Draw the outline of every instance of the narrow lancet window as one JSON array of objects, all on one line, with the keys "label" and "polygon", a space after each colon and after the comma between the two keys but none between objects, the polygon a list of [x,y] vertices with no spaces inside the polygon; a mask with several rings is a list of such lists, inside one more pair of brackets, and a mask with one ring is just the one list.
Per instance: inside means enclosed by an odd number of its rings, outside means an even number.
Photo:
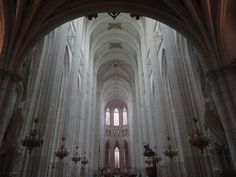
[{"label": "narrow lancet window", "polygon": [[125,108],[123,110],[123,125],[127,125],[128,121],[127,112]]},{"label": "narrow lancet window", "polygon": [[114,126],[119,126],[119,112],[117,108],[114,110]]},{"label": "narrow lancet window", "polygon": [[119,149],[117,146],[115,149],[115,169],[119,169],[120,167],[120,154]]},{"label": "narrow lancet window", "polygon": [[105,121],[106,125],[110,125],[110,111],[108,107],[105,114]]}]

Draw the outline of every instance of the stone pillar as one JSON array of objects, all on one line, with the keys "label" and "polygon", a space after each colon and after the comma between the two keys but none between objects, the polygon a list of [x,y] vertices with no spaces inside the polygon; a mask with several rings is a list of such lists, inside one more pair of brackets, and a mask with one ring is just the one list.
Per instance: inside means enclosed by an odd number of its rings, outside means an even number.
[{"label": "stone pillar", "polygon": [[17,94],[16,89],[18,85],[20,82],[20,77],[14,74],[1,70],[0,71],[0,148],[2,145],[3,137],[4,137],[6,130],[13,112],[17,97]]},{"label": "stone pillar", "polygon": [[20,148],[18,149],[13,150],[15,151],[10,151],[8,154],[9,161],[8,164],[5,174],[2,175],[5,177],[17,177],[19,173],[20,165],[21,165],[20,162],[22,157],[22,153],[23,154],[21,149]]},{"label": "stone pillar", "polygon": [[23,147],[21,146],[20,139],[20,133],[22,128],[23,122],[22,110],[21,108],[17,108],[15,112],[14,112],[12,116],[9,124],[7,130],[7,134],[3,136],[5,137],[3,142],[2,145],[2,153],[6,154],[7,157],[3,166],[2,170],[0,174],[1,175],[5,177],[14,177],[18,175],[20,168],[21,164],[21,160],[23,152]]},{"label": "stone pillar", "polygon": [[210,86],[211,90],[211,94],[214,101],[221,121],[223,126],[228,144],[234,167],[235,169],[236,167],[236,61],[235,61],[230,64],[208,73],[208,79]]}]

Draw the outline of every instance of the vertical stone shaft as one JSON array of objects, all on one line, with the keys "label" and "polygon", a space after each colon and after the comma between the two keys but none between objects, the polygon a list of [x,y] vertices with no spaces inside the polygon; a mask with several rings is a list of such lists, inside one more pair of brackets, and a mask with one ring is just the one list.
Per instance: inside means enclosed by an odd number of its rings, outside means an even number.
[{"label": "vertical stone shaft", "polygon": [[13,113],[14,108],[17,96],[16,89],[20,81],[19,77],[16,75],[2,71],[2,73],[0,70],[0,147],[2,146],[2,142],[8,125],[11,117]]}]

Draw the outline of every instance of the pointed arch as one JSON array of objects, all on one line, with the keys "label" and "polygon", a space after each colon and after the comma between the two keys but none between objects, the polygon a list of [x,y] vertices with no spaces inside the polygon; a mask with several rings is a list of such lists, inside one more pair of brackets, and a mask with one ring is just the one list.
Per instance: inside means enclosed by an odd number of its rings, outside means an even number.
[{"label": "pointed arch", "polygon": [[128,116],[126,108],[124,106],[123,111],[123,125],[127,125],[128,123]]},{"label": "pointed arch", "polygon": [[125,139],[124,141],[124,166],[125,170],[128,170],[129,166],[129,156],[128,143]]},{"label": "pointed arch", "polygon": [[114,153],[115,158],[113,159],[115,160],[114,162],[115,166],[115,169],[120,169],[120,150],[118,146],[115,146]]},{"label": "pointed arch", "polygon": [[114,111],[114,115],[113,113],[114,117],[114,126],[119,126],[119,112],[118,108],[115,108]]},{"label": "pointed arch", "polygon": [[3,12],[4,12],[3,8],[2,1],[0,1],[0,52],[1,54],[2,44],[3,46],[4,34],[4,22],[5,24],[4,20],[4,16]]},{"label": "pointed arch", "polygon": [[110,164],[110,142],[108,139],[105,146],[105,165],[106,169],[108,169]]},{"label": "pointed arch", "polygon": [[106,109],[105,118],[105,125],[108,125],[109,127],[110,123],[110,112],[109,108]]}]

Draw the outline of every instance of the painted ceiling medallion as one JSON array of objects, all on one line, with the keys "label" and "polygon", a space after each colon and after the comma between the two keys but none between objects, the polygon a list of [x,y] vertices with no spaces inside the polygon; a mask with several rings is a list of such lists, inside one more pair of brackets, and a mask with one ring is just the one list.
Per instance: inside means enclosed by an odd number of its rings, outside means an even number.
[{"label": "painted ceiling medallion", "polygon": [[110,43],[109,45],[109,49],[116,48],[122,49],[121,43]]},{"label": "painted ceiling medallion", "polygon": [[121,25],[123,24],[119,23],[108,23],[108,26],[107,30],[118,29],[122,30],[122,26]]},{"label": "painted ceiling medallion", "polygon": [[108,12],[108,13],[113,19],[113,20],[121,13],[119,12]]}]

